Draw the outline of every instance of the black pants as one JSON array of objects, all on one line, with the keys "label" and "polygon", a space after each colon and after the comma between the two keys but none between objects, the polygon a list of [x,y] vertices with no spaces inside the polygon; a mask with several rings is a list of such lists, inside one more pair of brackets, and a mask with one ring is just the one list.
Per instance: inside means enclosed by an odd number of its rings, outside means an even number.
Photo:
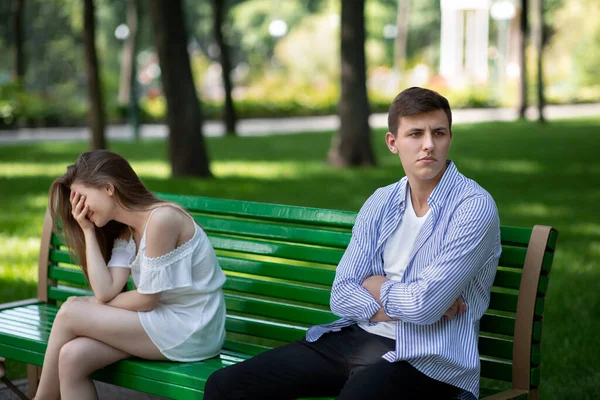
[{"label": "black pants", "polygon": [[305,397],[335,397],[342,399],[452,399],[459,393],[459,389],[428,377],[404,361],[391,363],[381,359],[382,355],[395,348],[395,341],[369,333],[354,324],[337,332],[325,334],[318,341],[312,343],[302,340],[268,351],[248,360],[214,372],[206,382],[204,400],[229,399],[293,399]]}]

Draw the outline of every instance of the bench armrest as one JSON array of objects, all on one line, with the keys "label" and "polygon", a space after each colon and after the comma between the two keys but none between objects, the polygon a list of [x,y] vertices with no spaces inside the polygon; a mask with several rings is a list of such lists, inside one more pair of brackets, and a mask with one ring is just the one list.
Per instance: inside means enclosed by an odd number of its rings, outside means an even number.
[{"label": "bench armrest", "polygon": [[524,395],[525,395],[526,397],[529,392],[525,390],[517,389],[509,389],[493,395],[485,397],[481,400],[505,400],[516,399]]},{"label": "bench armrest", "polygon": [[4,303],[0,304],[0,310],[3,310],[17,307],[30,305],[40,303],[40,301],[36,298],[32,298],[30,299],[22,300],[8,303]]}]

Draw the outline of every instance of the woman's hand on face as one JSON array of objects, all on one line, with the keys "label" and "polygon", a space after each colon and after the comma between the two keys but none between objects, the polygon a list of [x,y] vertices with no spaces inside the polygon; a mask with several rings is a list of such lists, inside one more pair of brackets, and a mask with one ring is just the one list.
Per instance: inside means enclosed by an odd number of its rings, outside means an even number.
[{"label": "woman's hand on face", "polygon": [[75,219],[78,223],[84,232],[90,230],[94,230],[94,225],[87,217],[87,213],[89,212],[89,208],[85,203],[85,196],[78,193],[72,191],[70,195],[70,200],[72,207],[72,214]]}]

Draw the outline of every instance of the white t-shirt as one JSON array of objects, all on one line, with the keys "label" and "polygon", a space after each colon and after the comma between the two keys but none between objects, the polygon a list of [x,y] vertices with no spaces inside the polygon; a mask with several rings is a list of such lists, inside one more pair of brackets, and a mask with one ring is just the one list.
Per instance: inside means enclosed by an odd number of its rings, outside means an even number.
[{"label": "white t-shirt", "polygon": [[[430,209],[423,217],[417,217],[413,208],[409,188],[406,192],[406,206],[404,214],[399,224],[395,230],[386,241],[383,253],[384,265],[384,270],[388,279],[397,281],[401,280],[409,262],[409,258],[419,233],[430,213]],[[380,322],[371,326],[362,322],[358,324],[361,328],[368,332],[396,340],[397,334],[397,321],[389,321],[387,322]]]}]

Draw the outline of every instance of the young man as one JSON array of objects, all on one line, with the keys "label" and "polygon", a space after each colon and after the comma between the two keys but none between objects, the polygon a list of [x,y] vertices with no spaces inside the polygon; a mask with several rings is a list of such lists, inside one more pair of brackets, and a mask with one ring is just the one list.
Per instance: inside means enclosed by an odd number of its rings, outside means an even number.
[{"label": "young man", "polygon": [[452,139],[450,106],[445,98],[430,90],[414,87],[405,90],[396,97],[389,110],[386,143],[392,154],[398,154],[406,176],[396,183],[379,189],[368,199],[358,214],[350,243],[337,268],[331,296],[331,310],[342,318],[334,323],[310,327],[305,339],[266,352],[249,360],[215,372],[206,383],[205,399],[286,399],[333,396],[339,399],[400,399],[428,398],[445,399],[478,397],[480,373],[478,346],[479,322],[488,304],[501,250],[498,212],[491,196],[475,182],[463,176],[447,157]]}]

